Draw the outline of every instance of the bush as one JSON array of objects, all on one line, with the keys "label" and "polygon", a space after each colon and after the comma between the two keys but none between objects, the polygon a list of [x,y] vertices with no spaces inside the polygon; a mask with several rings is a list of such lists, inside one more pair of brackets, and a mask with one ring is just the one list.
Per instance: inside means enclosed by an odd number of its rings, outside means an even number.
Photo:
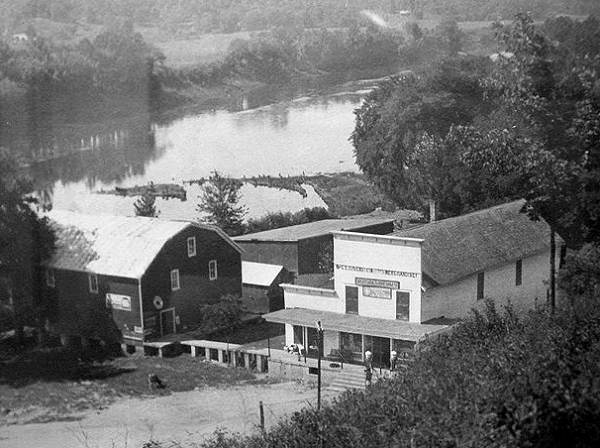
[{"label": "bush", "polygon": [[422,343],[412,368],[402,377],[377,383],[365,392],[348,391],[320,411],[310,408],[297,412],[264,434],[244,438],[218,433],[202,447],[276,447],[303,446],[352,447],[377,446],[410,447],[449,447],[468,446],[504,447],[511,446],[534,447],[563,446],[580,447],[597,446],[600,442],[600,384],[597,380],[600,374],[600,312],[577,315],[534,312],[523,318],[518,318],[509,307],[501,313],[489,301],[484,311],[474,313],[451,334],[438,340]]},{"label": "bush", "polygon": [[218,303],[201,306],[203,324],[207,329],[216,330],[233,329],[239,326],[241,323],[242,312],[243,312],[240,298],[232,295],[222,296]]}]

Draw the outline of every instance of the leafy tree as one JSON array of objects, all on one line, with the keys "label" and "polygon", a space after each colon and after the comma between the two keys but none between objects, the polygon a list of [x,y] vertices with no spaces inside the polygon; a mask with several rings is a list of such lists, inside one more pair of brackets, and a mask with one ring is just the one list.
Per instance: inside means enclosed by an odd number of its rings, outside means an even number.
[{"label": "leafy tree", "polygon": [[220,227],[229,235],[238,235],[242,233],[243,229],[243,219],[247,212],[245,207],[239,205],[240,195],[240,190],[242,186],[242,182],[238,180],[222,176],[215,170],[203,185],[203,189],[197,209],[200,212],[208,214],[200,219],[204,222]]},{"label": "leafy tree", "polygon": [[600,245],[589,243],[576,252],[571,253],[566,257],[565,264],[559,275],[559,284],[571,300],[573,305],[575,300],[582,298],[593,304],[595,299],[600,296]]},{"label": "leafy tree", "polygon": [[[436,184],[435,175],[445,176],[442,166],[436,169],[434,163],[428,163],[421,158],[424,147],[419,145],[425,137],[436,139],[445,137],[452,125],[469,124],[479,115],[486,112],[488,105],[484,100],[480,79],[487,74],[489,62],[483,58],[444,59],[421,73],[396,77],[384,82],[370,94],[356,112],[356,125],[351,138],[355,151],[357,163],[371,181],[397,204],[409,208],[422,208],[427,199],[431,199],[433,193],[429,187]],[[454,214],[462,210],[451,209],[444,197],[433,197],[440,202],[441,213]],[[438,147],[430,146],[426,157],[432,160],[438,156],[430,151]]]},{"label": "leafy tree", "polygon": [[284,227],[332,218],[332,216],[327,209],[320,207],[316,207],[312,208],[306,208],[295,213],[287,212],[278,212],[270,213],[260,218],[255,218],[249,219],[245,228],[245,233],[253,233],[278,228]]},{"label": "leafy tree", "polygon": [[151,182],[149,186],[145,190],[141,197],[138,198],[134,203],[134,207],[136,216],[153,217],[157,217],[159,212],[157,211],[155,203],[156,196],[155,195],[155,188],[153,183]]},{"label": "leafy tree", "polygon": [[18,338],[22,339],[24,324],[42,324],[40,312],[43,308],[41,287],[42,275],[40,264],[49,257],[54,249],[55,239],[47,218],[40,218],[34,208],[37,202],[30,194],[32,187],[31,182],[20,174],[20,168],[16,160],[7,150],[0,148],[0,275],[3,285],[4,305],[9,307],[13,317],[13,323]]}]

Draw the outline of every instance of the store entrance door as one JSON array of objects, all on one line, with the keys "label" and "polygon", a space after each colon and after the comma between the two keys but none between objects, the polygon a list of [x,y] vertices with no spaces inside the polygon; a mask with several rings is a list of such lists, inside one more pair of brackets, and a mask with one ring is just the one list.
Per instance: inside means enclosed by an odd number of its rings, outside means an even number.
[{"label": "store entrance door", "polygon": [[366,335],[365,336],[365,351],[371,351],[373,355],[373,366],[380,368],[389,368],[390,362],[390,339]]}]

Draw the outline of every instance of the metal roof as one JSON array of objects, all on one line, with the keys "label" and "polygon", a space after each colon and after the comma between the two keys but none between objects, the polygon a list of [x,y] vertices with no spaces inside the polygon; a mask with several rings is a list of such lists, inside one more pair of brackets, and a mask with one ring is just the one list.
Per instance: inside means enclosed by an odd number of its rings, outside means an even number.
[{"label": "metal roof", "polygon": [[284,267],[280,265],[269,264],[245,261],[242,261],[242,283],[251,285],[266,286],[266,287],[271,286]]},{"label": "metal roof", "polygon": [[156,218],[115,216],[109,215],[88,215],[68,211],[54,210],[46,214],[57,236],[56,251],[46,265],[56,269],[88,272],[97,274],[140,279],[165,244],[180,232],[190,226],[198,226],[218,233],[239,250],[233,242],[218,229],[190,222],[161,220]]},{"label": "metal roof", "polygon": [[432,336],[451,329],[449,325],[438,325],[422,324],[390,319],[373,318],[351,314],[345,314],[301,308],[286,308],[262,316],[265,320],[272,322],[315,327],[315,322],[320,321],[323,329],[337,331],[413,341],[421,341],[427,336]]},{"label": "metal roof", "polygon": [[315,237],[325,235],[334,231],[351,230],[355,230],[374,225],[389,223],[393,223],[393,219],[388,218],[366,217],[354,217],[356,218],[338,219],[329,219],[275,229],[249,234],[238,236],[233,239],[237,242],[260,241],[294,242],[301,239]]},{"label": "metal roof", "polygon": [[534,221],[521,211],[525,203],[523,199],[471,213],[426,224],[418,227],[395,231],[393,235],[403,237],[420,238],[424,240],[422,247],[422,271],[438,284],[449,284],[474,273],[499,266],[549,250],[550,246],[550,227],[544,220]]}]

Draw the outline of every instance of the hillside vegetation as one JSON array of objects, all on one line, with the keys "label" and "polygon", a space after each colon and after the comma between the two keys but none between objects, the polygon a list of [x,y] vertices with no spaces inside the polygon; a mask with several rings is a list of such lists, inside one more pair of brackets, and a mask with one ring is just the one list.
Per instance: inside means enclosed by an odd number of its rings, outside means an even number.
[{"label": "hillside vegetation", "polygon": [[361,448],[366,447],[541,447],[556,446],[587,447],[598,446],[600,440],[600,316],[597,311],[565,311],[552,315],[539,310],[519,319],[510,308],[499,312],[489,301],[484,311],[474,313],[447,338],[422,344],[412,367],[400,378],[378,382],[366,391],[349,391],[319,412],[312,407],[296,413],[264,434],[245,437],[220,432],[202,446],[206,448],[319,447]]}]

